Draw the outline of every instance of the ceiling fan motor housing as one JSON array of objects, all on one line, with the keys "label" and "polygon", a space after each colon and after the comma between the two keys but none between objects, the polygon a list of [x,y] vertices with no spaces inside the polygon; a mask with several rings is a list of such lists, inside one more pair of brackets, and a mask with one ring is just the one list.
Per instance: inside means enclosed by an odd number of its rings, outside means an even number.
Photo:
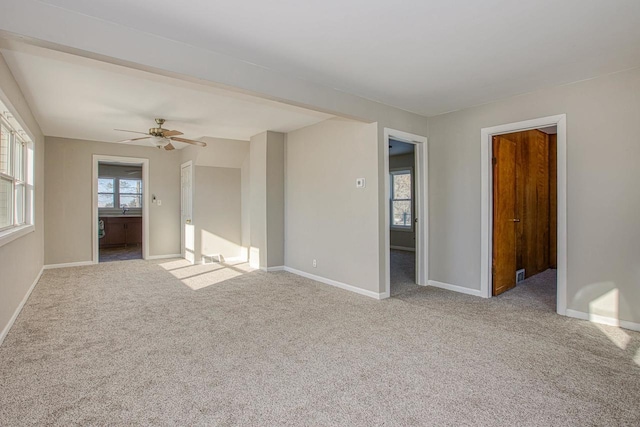
[{"label": "ceiling fan motor housing", "polygon": [[156,128],[150,128],[149,130],[149,134],[153,136],[159,137],[163,137],[163,131],[166,130],[161,127],[165,123],[165,119],[161,118],[156,118],[155,121],[158,125],[158,127]]},{"label": "ceiling fan motor housing", "polygon": [[150,128],[149,130],[149,134],[153,136],[159,137],[163,137],[163,132],[166,130],[162,128]]}]

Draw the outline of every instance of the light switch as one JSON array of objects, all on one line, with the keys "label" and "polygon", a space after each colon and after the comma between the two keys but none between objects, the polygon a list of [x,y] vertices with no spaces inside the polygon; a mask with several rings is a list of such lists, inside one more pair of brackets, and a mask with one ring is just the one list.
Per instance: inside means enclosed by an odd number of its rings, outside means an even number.
[{"label": "light switch", "polygon": [[162,205],[162,201],[158,199],[157,200],[157,206],[161,206]]},{"label": "light switch", "polygon": [[356,187],[359,188],[365,188],[366,185],[365,178],[357,178],[356,181]]}]

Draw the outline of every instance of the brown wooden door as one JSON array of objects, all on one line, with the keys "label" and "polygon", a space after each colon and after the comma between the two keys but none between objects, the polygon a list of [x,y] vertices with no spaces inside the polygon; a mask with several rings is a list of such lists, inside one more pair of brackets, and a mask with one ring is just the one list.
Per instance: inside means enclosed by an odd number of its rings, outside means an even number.
[{"label": "brown wooden door", "polygon": [[493,140],[493,296],[498,295],[510,289],[515,287],[516,257],[516,200],[516,143],[505,136],[495,136]]}]

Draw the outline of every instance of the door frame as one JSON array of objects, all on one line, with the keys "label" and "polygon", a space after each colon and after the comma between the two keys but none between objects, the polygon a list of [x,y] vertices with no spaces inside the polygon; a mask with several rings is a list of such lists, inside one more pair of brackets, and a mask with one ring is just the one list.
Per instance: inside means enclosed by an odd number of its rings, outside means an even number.
[{"label": "door frame", "polygon": [[493,182],[491,162],[492,156],[492,136],[553,126],[557,126],[557,303],[556,312],[561,315],[566,315],[567,301],[567,133],[566,114],[551,116],[500,125],[481,129],[481,274],[481,297],[492,298],[492,271],[493,205],[492,197],[493,191]]},{"label": "door frame", "polygon": [[[194,177],[193,162],[194,161],[190,160],[185,162],[180,165],[180,175],[181,179],[180,188],[180,219],[181,241],[181,254],[184,259],[187,259],[186,254],[185,227],[186,225],[183,221],[183,200],[182,173],[182,169],[189,166],[191,167],[191,178],[190,176],[191,194],[190,200],[191,208],[190,206],[192,220],[193,218],[193,204],[194,184],[193,175]],[[195,252],[193,253],[194,260],[187,260],[193,263],[195,262]]]},{"label": "door frame", "polygon": [[149,199],[149,158],[127,157],[94,154],[92,162],[92,262],[95,264],[99,263],[99,249],[98,226],[99,217],[98,206],[98,175],[99,163],[103,162],[116,163],[135,166],[142,166],[143,192],[142,223],[143,233],[142,254],[142,258],[146,260],[150,256],[149,251]]},{"label": "door frame", "polygon": [[415,145],[414,179],[415,187],[415,198],[414,203],[417,223],[414,223],[416,239],[416,284],[424,286],[428,285],[428,255],[429,230],[428,199],[428,145],[426,137],[384,127],[384,187],[385,191],[384,204],[384,219],[385,229],[384,238],[385,260],[385,292],[381,298],[390,298],[390,215],[389,144],[391,139]]}]

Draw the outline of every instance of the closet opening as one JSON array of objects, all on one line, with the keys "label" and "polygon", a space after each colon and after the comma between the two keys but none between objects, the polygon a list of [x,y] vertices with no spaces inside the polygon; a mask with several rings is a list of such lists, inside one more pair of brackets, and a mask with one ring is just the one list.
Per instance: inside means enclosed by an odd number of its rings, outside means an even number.
[{"label": "closet opening", "polygon": [[493,224],[492,247],[492,279],[491,296],[503,295],[507,297],[527,298],[536,304],[544,304],[555,310],[557,302],[557,154],[557,125],[492,136],[491,144],[492,188],[492,220]]}]

